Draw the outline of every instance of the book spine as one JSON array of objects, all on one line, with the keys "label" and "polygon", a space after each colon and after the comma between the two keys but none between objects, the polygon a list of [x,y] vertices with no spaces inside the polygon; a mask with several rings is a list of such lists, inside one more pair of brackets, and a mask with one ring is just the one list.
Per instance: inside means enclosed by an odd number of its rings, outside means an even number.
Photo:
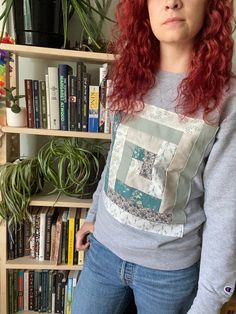
[{"label": "book spine", "polygon": [[106,99],[106,83],[108,70],[108,66],[109,65],[105,64],[103,66],[99,68],[99,85],[100,89],[99,108],[99,132],[104,132],[105,115]]},{"label": "book spine", "polygon": [[89,98],[89,90],[90,78],[90,74],[88,73],[83,73],[82,77],[83,81],[82,92],[82,130],[83,132],[87,132],[88,130],[88,116]]},{"label": "book spine", "polygon": [[111,94],[112,82],[111,80],[107,80],[106,95],[106,103],[105,118],[104,129],[104,133],[110,133],[111,131],[111,122],[110,118],[109,103],[109,95]]},{"label": "book spine", "polygon": [[46,95],[46,99],[47,111],[47,128],[50,129],[51,129],[50,113],[50,101],[49,86],[49,77],[47,73],[45,76]]},{"label": "book spine", "polygon": [[69,276],[68,278],[67,285],[67,308],[66,306],[67,312],[65,313],[70,314],[71,314],[71,306],[72,302],[73,290],[73,278]]},{"label": "book spine", "polygon": [[56,67],[48,67],[48,72],[49,92],[49,99],[50,111],[49,109],[50,115],[50,128],[59,130],[60,128],[60,107],[59,94],[58,75],[58,68]]},{"label": "book spine", "polygon": [[24,256],[30,256],[30,246],[31,230],[31,224],[29,220],[26,220],[24,224]]},{"label": "book spine", "polygon": [[40,106],[39,89],[39,81],[37,80],[33,80],[33,96],[34,112],[35,128],[39,128],[41,127],[40,122]]},{"label": "book spine", "polygon": [[14,236],[15,234],[14,229],[14,225],[12,224],[7,227],[7,235],[8,251],[7,249],[8,255],[8,260],[12,260],[15,259],[15,250],[14,245],[15,247],[15,241]]},{"label": "book spine", "polygon": [[38,304],[39,306],[38,302],[38,298],[39,284],[39,271],[37,270],[35,271],[34,272],[34,311],[38,311],[39,309]]},{"label": "book spine", "polygon": [[68,265],[73,265],[74,246],[74,242],[75,226],[75,220],[74,218],[70,218],[69,221],[69,225],[68,242]]},{"label": "book spine", "polygon": [[47,129],[47,104],[46,87],[46,82],[44,81],[40,81],[39,84],[40,103],[42,105],[40,106],[41,112],[41,126],[43,129]]},{"label": "book spine", "polygon": [[77,131],[82,131],[82,110],[83,98],[82,89],[83,83],[83,79],[82,77],[84,72],[86,72],[86,66],[82,63],[84,62],[78,62],[77,65],[77,112],[78,122],[77,120],[78,125],[77,129],[79,130]]},{"label": "book spine", "polygon": [[8,310],[9,314],[13,314],[14,312],[13,306],[14,302],[14,285],[13,270],[9,270],[8,273]]},{"label": "book spine", "polygon": [[30,256],[34,258],[36,257],[36,213],[32,213],[31,231],[30,248]]},{"label": "book spine", "polygon": [[34,128],[34,113],[33,96],[33,87],[32,80],[30,79],[26,79],[24,80],[25,90],[26,110],[27,116],[27,127],[32,128]]},{"label": "book spine", "polygon": [[34,271],[29,271],[29,310],[32,311],[34,310]]},{"label": "book spine", "polygon": [[39,261],[44,261],[45,249],[45,235],[46,219],[46,214],[45,212],[41,212],[40,215],[40,226],[39,243]]},{"label": "book spine", "polygon": [[68,75],[72,73],[71,69],[68,65],[64,64],[59,64],[58,69],[59,83],[59,87],[60,107],[60,129],[63,130],[68,130]]},{"label": "book spine", "polygon": [[18,271],[18,311],[23,311],[24,309],[24,302],[23,298],[24,292],[24,272],[25,271],[22,270]]},{"label": "book spine", "polygon": [[46,216],[45,239],[45,254],[44,259],[46,260],[50,260],[51,246],[51,233],[52,221],[52,217],[54,212],[54,208],[50,208],[50,209]]},{"label": "book spine", "polygon": [[14,313],[18,312],[18,272],[19,271],[15,270],[13,272],[13,296],[14,296],[13,311]]},{"label": "book spine", "polygon": [[69,75],[68,79],[69,101],[69,128],[71,131],[75,131],[78,129],[77,114],[77,77],[73,75]]},{"label": "book spine", "polygon": [[88,126],[88,131],[91,132],[98,132],[98,124],[99,110],[99,86],[94,86],[90,85],[89,88],[89,107]]},{"label": "book spine", "polygon": [[25,271],[24,272],[24,310],[27,311],[29,310],[29,271],[27,270]]},{"label": "book spine", "polygon": [[23,257],[24,255],[24,225],[20,225],[18,228],[17,233],[17,256],[19,257]]}]

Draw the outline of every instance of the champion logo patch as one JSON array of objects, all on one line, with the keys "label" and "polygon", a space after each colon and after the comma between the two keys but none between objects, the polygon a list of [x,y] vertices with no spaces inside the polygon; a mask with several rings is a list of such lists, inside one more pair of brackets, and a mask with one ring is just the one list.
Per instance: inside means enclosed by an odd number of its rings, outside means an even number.
[{"label": "champion logo patch", "polygon": [[224,292],[229,295],[231,295],[233,291],[233,288],[229,286],[225,286],[224,288]]}]

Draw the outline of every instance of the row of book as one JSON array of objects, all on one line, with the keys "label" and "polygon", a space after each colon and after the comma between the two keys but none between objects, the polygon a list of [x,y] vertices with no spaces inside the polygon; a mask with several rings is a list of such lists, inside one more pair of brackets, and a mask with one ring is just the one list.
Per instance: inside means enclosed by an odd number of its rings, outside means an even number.
[{"label": "row of book", "polygon": [[15,227],[14,225],[8,226],[8,259],[12,260],[20,257],[29,256],[40,261],[49,260],[58,264],[79,265],[83,265],[84,259],[84,251],[76,251],[76,233],[83,224],[87,214],[87,209],[67,208],[43,207],[31,207],[30,209],[32,218],[31,221],[26,221],[23,225]]},{"label": "row of book", "polygon": [[71,314],[71,307],[74,291],[81,271],[79,270],[26,270],[9,270],[8,274],[9,312],[11,314],[21,311],[30,311],[54,313],[67,314]]},{"label": "row of book", "polygon": [[76,63],[76,73],[73,75],[73,70],[68,64],[60,64],[56,67],[48,67],[48,72],[45,76],[45,80],[37,80],[25,79],[24,82],[26,103],[27,119],[27,126],[30,128],[36,128],[91,132],[99,132],[110,133],[110,120],[108,108],[108,97],[111,81],[107,79],[108,71],[108,64],[103,64],[99,69],[99,81],[97,85],[91,85],[91,74],[87,72],[86,65],[82,62]]}]

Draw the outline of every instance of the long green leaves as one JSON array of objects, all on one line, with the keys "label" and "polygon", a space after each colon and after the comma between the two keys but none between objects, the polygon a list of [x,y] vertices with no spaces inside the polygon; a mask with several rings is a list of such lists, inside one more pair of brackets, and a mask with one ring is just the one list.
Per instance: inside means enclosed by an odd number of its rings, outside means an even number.
[{"label": "long green leaves", "polygon": [[23,223],[24,219],[30,218],[30,213],[29,215],[28,208],[29,204],[31,195],[32,195],[42,190],[43,186],[43,177],[37,158],[27,158],[29,159],[19,160],[14,163],[7,163],[4,165],[0,166],[0,190],[2,199],[0,203],[0,217],[5,220],[8,220],[9,224],[14,223],[12,224]]},{"label": "long green leaves", "polygon": [[58,138],[46,143],[40,150],[38,156],[39,163],[46,181],[50,183],[52,187],[50,192],[58,191],[70,196],[74,196],[82,198],[87,198],[91,196],[95,189],[101,172],[100,161],[101,157],[104,165],[104,159],[97,146],[91,145],[84,141],[76,139],[58,139]]}]

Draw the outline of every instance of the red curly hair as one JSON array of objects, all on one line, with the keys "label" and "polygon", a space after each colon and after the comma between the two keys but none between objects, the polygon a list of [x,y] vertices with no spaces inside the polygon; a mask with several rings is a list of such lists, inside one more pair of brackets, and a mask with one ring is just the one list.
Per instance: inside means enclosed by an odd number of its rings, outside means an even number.
[{"label": "red curly hair", "polygon": [[[196,38],[192,54],[192,60],[186,77],[181,83],[178,88],[177,106],[176,111],[186,116],[193,116],[201,107],[204,111],[204,120],[209,113],[219,106],[225,89],[230,87],[230,79],[233,75],[232,70],[233,42],[232,36],[233,28],[233,0],[208,0],[206,15],[203,27]],[[110,99],[111,103],[111,110],[116,111],[121,111],[131,114],[143,110],[144,104],[144,96],[150,88],[154,86],[160,58],[159,49],[159,42],[152,32],[149,19],[147,4],[147,0],[120,0],[116,12],[117,27],[119,34],[115,44],[113,44],[113,51],[119,55],[114,64],[112,70],[111,77],[113,81],[113,91]]]}]

